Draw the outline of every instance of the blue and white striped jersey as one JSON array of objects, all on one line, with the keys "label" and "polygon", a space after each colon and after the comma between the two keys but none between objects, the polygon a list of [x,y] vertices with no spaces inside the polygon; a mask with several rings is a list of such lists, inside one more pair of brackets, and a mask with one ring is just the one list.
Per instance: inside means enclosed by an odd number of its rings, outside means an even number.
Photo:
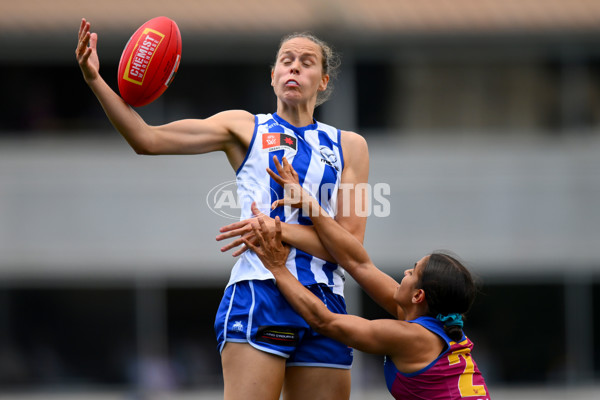
[{"label": "blue and white striped jersey", "polygon": [[[305,225],[312,225],[309,216],[303,215],[302,210],[288,207],[280,207],[274,210],[269,209],[274,200],[283,198],[283,188],[270,178],[266,171],[267,166],[274,170],[273,155],[280,160],[285,156],[299,175],[300,182],[306,190],[318,199],[323,209],[332,217],[336,215],[338,190],[344,165],[340,139],[340,130],[319,122],[300,128],[291,125],[276,114],[260,114],[255,116],[255,130],[245,159],[236,173],[238,200],[241,207],[241,219],[252,218],[251,204],[254,200],[262,212],[272,217],[279,216],[282,222]],[[336,264],[312,256],[298,249],[292,248],[287,261],[287,266],[303,285],[322,283],[328,285],[335,294],[343,295],[344,270]],[[228,286],[238,281],[274,279],[272,275],[263,265],[254,252],[245,251],[233,268]]]}]

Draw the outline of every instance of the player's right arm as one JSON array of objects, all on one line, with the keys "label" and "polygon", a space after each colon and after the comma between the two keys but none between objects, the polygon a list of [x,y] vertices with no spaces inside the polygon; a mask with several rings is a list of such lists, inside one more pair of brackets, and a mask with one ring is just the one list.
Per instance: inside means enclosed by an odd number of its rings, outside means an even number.
[{"label": "player's right arm", "polygon": [[284,156],[281,163],[274,157],[274,163],[277,173],[269,169],[267,171],[273,180],[285,188],[284,193],[285,197],[274,202],[273,207],[287,205],[305,209],[310,218],[322,244],[333,258],[347,271],[377,304],[399,319],[404,319],[403,312],[394,299],[394,294],[398,285],[394,279],[376,267],[371,260],[366,250],[359,239],[341,226],[324,210],[320,206],[317,200],[304,190],[299,183],[297,173]]},{"label": "player's right arm", "polygon": [[[394,299],[394,294],[398,286],[398,282],[375,266],[361,242],[353,235],[342,227],[321,208],[316,200],[312,203],[311,212],[311,221],[323,245],[336,260],[354,279],[369,296],[379,305],[395,317],[402,320],[405,315]],[[312,207],[317,210],[315,213]]]},{"label": "player's right arm", "polygon": [[[435,334],[423,334],[424,328],[415,324],[389,319],[369,320],[352,315],[332,313],[321,300],[301,284],[286,266],[286,259],[290,249],[282,243],[282,228],[278,217],[276,217],[274,226],[269,226],[259,217],[252,225],[258,244],[244,238],[244,243],[259,257],[263,264],[274,276],[277,287],[291,305],[315,331],[337,340],[363,352],[392,356],[395,363],[404,370],[415,371],[427,366],[441,351],[442,344]],[[352,234],[348,233],[354,240],[359,241]]]},{"label": "player's right arm", "polygon": [[254,123],[254,116],[246,111],[238,110],[226,111],[205,119],[192,119],[182,120],[159,126],[150,126],[104,81],[99,72],[99,61],[97,51],[97,33],[90,33],[90,23],[83,19],[80,26],[76,57],[85,80],[99,101],[111,123],[138,154],[200,154],[220,150],[226,152],[230,162],[235,169],[241,164],[251,139]]}]

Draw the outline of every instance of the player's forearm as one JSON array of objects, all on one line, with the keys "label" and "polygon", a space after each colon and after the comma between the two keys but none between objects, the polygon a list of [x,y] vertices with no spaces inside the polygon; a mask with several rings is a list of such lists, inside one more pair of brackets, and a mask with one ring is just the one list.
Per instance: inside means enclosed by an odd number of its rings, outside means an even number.
[{"label": "player's forearm", "polygon": [[136,152],[140,154],[152,154],[152,138],[149,134],[149,127],[136,111],[135,111],[113,90],[109,86],[99,75],[96,79],[87,82],[100,103],[110,121],[115,128],[125,139]]},{"label": "player's forearm", "polygon": [[310,226],[294,224],[282,224],[282,237],[283,241],[294,247],[314,256],[333,263],[336,263],[336,259],[332,256],[322,244],[318,235],[314,228]]},{"label": "player's forearm", "polygon": [[341,226],[319,207],[319,213],[313,213],[311,219],[321,242],[338,263],[345,269],[374,301],[393,315],[398,316],[397,305],[393,297],[397,283],[394,279],[377,268],[372,262],[366,250],[357,238]]},{"label": "player's forearm", "polygon": [[333,318],[333,313],[327,309],[323,302],[300,283],[291,273],[287,268],[283,267],[271,270],[275,278],[277,287],[297,313],[301,315],[309,325],[318,332],[325,333]]},{"label": "player's forearm", "polygon": [[354,270],[362,265],[370,264],[370,259],[366,251],[363,246],[357,238],[345,229],[336,221],[332,218],[315,202],[311,206],[310,213],[314,228],[322,244],[328,253],[343,267],[352,275]]}]

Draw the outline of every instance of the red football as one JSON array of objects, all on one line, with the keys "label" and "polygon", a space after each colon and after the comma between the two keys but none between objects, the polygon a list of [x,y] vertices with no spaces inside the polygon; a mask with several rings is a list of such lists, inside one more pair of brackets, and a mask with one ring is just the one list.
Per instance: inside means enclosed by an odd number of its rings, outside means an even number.
[{"label": "red football", "polygon": [[121,96],[131,106],[138,107],[146,105],[157,99],[168,87],[172,81],[180,63],[182,43],[179,29],[176,23],[167,17],[161,16],[152,19],[143,24],[131,37],[127,43],[121,56],[118,72],[118,85]]}]

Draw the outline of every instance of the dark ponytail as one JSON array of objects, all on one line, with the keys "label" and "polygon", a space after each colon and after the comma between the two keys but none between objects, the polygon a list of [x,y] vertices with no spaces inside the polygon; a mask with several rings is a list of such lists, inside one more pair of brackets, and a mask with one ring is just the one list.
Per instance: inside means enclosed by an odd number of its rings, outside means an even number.
[{"label": "dark ponytail", "polygon": [[446,333],[452,340],[459,342],[463,336],[463,315],[468,312],[474,300],[477,291],[474,282],[470,273],[456,258],[444,253],[435,252],[430,255],[427,264],[421,273],[420,288],[424,290],[429,310],[428,315],[438,319],[445,323],[444,328]]}]

